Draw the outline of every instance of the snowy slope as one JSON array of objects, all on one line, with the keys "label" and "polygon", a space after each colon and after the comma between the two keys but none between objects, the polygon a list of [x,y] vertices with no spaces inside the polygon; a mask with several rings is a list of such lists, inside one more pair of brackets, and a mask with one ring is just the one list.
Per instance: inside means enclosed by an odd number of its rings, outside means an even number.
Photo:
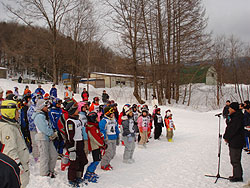
[{"label": "snowy slope", "polygon": [[[217,175],[218,129],[218,118],[213,115],[221,111],[199,112],[180,107],[170,107],[174,115],[173,117],[176,127],[176,129],[173,143],[168,143],[165,137],[167,132],[163,128],[163,135],[159,141],[155,141],[151,139],[147,146],[147,149],[136,148],[134,155],[136,162],[130,165],[122,163],[122,158],[124,147],[120,145],[117,149],[117,154],[111,163],[114,168],[112,172],[104,172],[98,167],[97,172],[100,176],[99,183],[95,184],[89,184],[88,187],[131,188],[143,188],[148,187],[153,188],[157,187],[162,188],[171,188],[175,187],[179,188],[192,187],[198,188],[209,187],[217,187],[221,188],[230,187],[242,187],[250,178],[250,172],[248,169],[250,165],[250,156],[243,152],[242,157],[242,162],[244,173],[244,183],[231,183],[226,180],[220,179],[215,186],[213,178],[208,178],[203,175],[208,174]],[[29,188],[38,187],[44,188],[51,187],[58,187],[62,188],[67,187],[67,172],[60,172],[60,161],[57,162],[56,170],[58,174],[56,179],[52,179],[39,176],[39,164],[35,164],[31,156],[30,158],[31,172]],[[232,175],[232,168],[229,161],[228,148],[223,141],[222,146],[221,175],[227,177]],[[113,98],[117,97],[120,109],[124,103],[132,103],[134,100],[128,92],[122,92],[122,90],[116,89],[112,97]],[[0,86],[4,89],[10,89],[16,86],[20,87],[20,91],[23,91],[24,85],[4,80],[0,80]],[[91,88],[90,93],[91,97],[102,94],[102,89],[97,89]],[[51,85],[43,85],[43,87],[48,92]],[[168,109],[169,107],[163,105],[162,112]],[[222,132],[224,132],[225,124],[222,120]],[[33,85],[30,89],[34,90],[37,85]],[[88,157],[91,162],[92,159],[91,154]],[[81,99],[78,94],[75,99]],[[58,96],[63,96],[61,91]],[[113,93],[109,89],[107,93]]]}]

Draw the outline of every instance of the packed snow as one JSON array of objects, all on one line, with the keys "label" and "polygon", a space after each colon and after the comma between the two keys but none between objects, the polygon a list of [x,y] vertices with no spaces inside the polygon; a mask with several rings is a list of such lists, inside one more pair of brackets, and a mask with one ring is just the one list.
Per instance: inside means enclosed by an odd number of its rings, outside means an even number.
[{"label": "packed snow", "polygon": [[[217,169],[218,159],[217,155],[218,151],[218,118],[213,115],[222,111],[222,109],[205,112],[200,112],[191,108],[186,109],[180,105],[178,106],[161,106],[162,117],[167,109],[171,109],[176,127],[174,134],[174,138],[172,143],[168,142],[166,138],[166,129],[164,128],[160,140],[150,139],[146,149],[136,147],[134,154],[135,164],[126,164],[122,163],[122,157],[124,149],[121,145],[117,147],[117,152],[115,157],[110,163],[114,167],[113,171],[105,171],[101,170],[99,165],[96,172],[100,177],[97,183],[89,183],[88,187],[130,188],[161,187],[168,188],[179,187],[177,188],[193,187],[197,188],[210,187],[216,187],[220,188],[231,187],[243,187],[250,179],[250,172],[248,169],[250,165],[250,156],[243,151],[242,154],[242,163],[244,174],[244,182],[240,183],[232,183],[227,180],[219,179],[216,185],[214,184],[215,178],[211,178],[205,177],[206,174],[217,175]],[[57,175],[55,179],[39,176],[39,163],[35,163],[31,155],[30,157],[30,167],[31,173],[28,188],[41,187],[41,188],[56,187],[64,188],[68,187],[67,180],[67,171],[61,172],[60,167],[61,161],[58,160],[56,169]],[[111,89],[106,89],[111,98],[117,101],[120,110],[125,103],[134,103],[135,101],[131,94],[132,90],[127,88],[129,92],[122,88],[113,88]],[[232,175],[232,167],[229,160],[228,147],[223,140],[222,143],[221,166],[220,175],[227,177]],[[0,85],[4,90],[11,89],[15,86],[19,87],[19,92],[22,93],[26,84],[20,84],[8,80],[0,79]],[[90,100],[95,96],[101,96],[103,89],[96,89],[90,86]],[[56,86],[59,90],[59,97],[63,97],[63,86]],[[42,85],[46,92],[48,93],[52,84]],[[221,122],[221,132],[223,133],[226,125],[223,119]],[[38,85],[29,85],[31,90],[34,91]],[[80,95],[76,94],[75,98],[80,101]],[[91,153],[88,157],[90,162],[92,159]],[[152,106],[150,106],[150,112],[152,112]]]}]

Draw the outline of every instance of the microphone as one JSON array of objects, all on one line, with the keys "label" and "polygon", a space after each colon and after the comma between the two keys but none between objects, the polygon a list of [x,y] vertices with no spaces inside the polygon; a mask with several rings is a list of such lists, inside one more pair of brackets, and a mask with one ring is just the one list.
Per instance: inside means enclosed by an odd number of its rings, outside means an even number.
[{"label": "microphone", "polygon": [[218,113],[220,114],[216,114],[215,116],[219,116],[218,117],[222,115],[222,113]]}]

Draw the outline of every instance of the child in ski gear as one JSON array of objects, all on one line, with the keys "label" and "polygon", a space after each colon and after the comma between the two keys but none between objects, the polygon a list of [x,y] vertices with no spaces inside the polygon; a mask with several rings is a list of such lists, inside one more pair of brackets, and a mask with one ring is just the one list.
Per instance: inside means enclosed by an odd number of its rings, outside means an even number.
[{"label": "child in ski gear", "polygon": [[1,187],[8,188],[20,188],[21,184],[20,179],[20,170],[18,166],[15,161],[8,156],[4,154],[3,153],[4,149],[4,145],[0,142],[0,167]]},{"label": "child in ski gear", "polygon": [[102,99],[103,103],[106,104],[107,103],[109,99],[109,96],[106,92],[106,90],[103,90]]},{"label": "child in ski gear", "polygon": [[[30,172],[29,169],[29,152],[26,145],[21,132],[20,127],[20,126],[17,121],[19,116],[17,105],[17,102],[12,100],[4,100],[6,101],[2,101],[1,108],[2,119],[0,121],[0,142],[4,145],[5,145],[3,152],[4,154],[8,156],[15,161],[20,169],[21,174],[20,177],[22,187],[26,187],[28,185],[29,181]],[[3,179],[1,179],[1,184]],[[1,171],[3,170],[2,168]]]},{"label": "child in ski gear", "polygon": [[40,175],[43,176],[50,176],[51,178],[55,178],[54,170],[56,163],[58,155],[53,143],[53,140],[57,138],[57,132],[54,132],[51,122],[49,120],[48,113],[49,101],[45,101],[44,99],[38,99],[38,100],[36,104],[35,112],[32,116],[33,119],[37,129],[36,140],[37,140],[40,156]]},{"label": "child in ski gear", "polygon": [[175,126],[172,118],[172,114],[170,110],[167,110],[166,113],[164,121],[165,121],[165,125],[167,130],[167,134],[166,136],[169,142],[172,142],[173,134],[173,130],[175,130]]},{"label": "child in ski gear", "polygon": [[39,83],[37,90],[36,88],[35,93],[41,95],[42,97],[45,93],[45,91],[43,90],[41,85]]},{"label": "child in ski gear", "polygon": [[102,119],[104,115],[104,107],[103,109],[104,105],[100,105],[99,107],[99,111],[97,113],[98,117],[97,120],[99,123]]},{"label": "child in ski gear", "polygon": [[58,138],[54,140],[54,144],[57,151],[60,157],[62,157],[63,153],[64,142],[59,130],[58,125],[59,118],[60,118],[62,114],[61,103],[62,105],[62,100],[58,98],[55,98],[52,103],[52,107],[50,108],[48,113],[50,121],[51,121],[54,131],[57,131],[58,137]]},{"label": "child in ski gear", "polygon": [[31,90],[30,92],[29,87],[27,84],[25,87],[24,94],[23,95],[31,94]]},{"label": "child in ski gear", "polygon": [[83,136],[84,140],[84,151],[87,157],[89,152],[88,149],[88,136],[86,131],[87,121],[87,103],[83,102],[78,102],[79,119],[80,120],[81,120],[83,124],[82,131]]},{"label": "child in ski gear", "polygon": [[87,88],[84,88],[82,94],[81,92],[82,101],[87,102],[88,102],[89,94],[87,90],[85,89]]},{"label": "child in ski gear", "polygon": [[53,84],[51,89],[50,92],[50,96],[54,98],[57,98],[57,90],[55,86],[55,84]]},{"label": "child in ski gear", "polygon": [[78,184],[83,182],[82,176],[83,178],[83,173],[84,167],[88,162],[86,155],[84,151],[84,141],[83,137],[82,132],[83,123],[79,120],[78,109],[78,104],[75,102],[71,102],[69,103],[68,103],[65,109],[66,110],[68,111],[69,117],[66,122],[66,134],[67,136],[66,147],[69,153],[70,164],[68,170],[68,180],[71,185],[75,186],[79,186],[80,185]]},{"label": "child in ski gear", "polygon": [[18,87],[14,87],[14,94],[15,96],[19,96]]},{"label": "child in ski gear", "polygon": [[94,97],[93,100],[93,101],[89,109],[89,112],[95,111],[94,112],[98,113],[99,109],[99,98],[98,97]]},{"label": "child in ski gear", "polygon": [[164,127],[163,120],[163,119],[160,113],[160,108],[157,108],[155,111],[154,120],[154,124],[155,128],[154,133],[154,139],[159,139],[161,135],[162,131],[162,127]]},{"label": "child in ski gear", "polygon": [[148,138],[147,139],[148,133],[148,129],[150,126],[150,120],[148,116],[148,112],[147,108],[142,108],[142,115],[139,117],[137,123],[138,121],[138,126],[141,139],[140,138],[139,145],[145,146],[143,147],[146,147],[146,143]]},{"label": "child in ski gear", "polygon": [[104,170],[112,170],[112,165],[111,167],[110,162],[114,157],[116,153],[116,141],[119,136],[120,131],[119,130],[117,122],[114,117],[114,112],[112,108],[110,107],[106,107],[104,110],[104,117],[99,123],[100,130],[101,132],[104,136],[105,143],[107,144],[107,150],[106,150],[101,162],[101,168]]},{"label": "child in ski gear", "polygon": [[122,122],[123,132],[122,134],[124,143],[125,145],[123,157],[123,162],[129,164],[134,163],[133,155],[135,147],[135,127],[133,115],[132,109],[126,106],[124,107],[125,113],[125,114],[122,118]]},{"label": "child in ski gear", "polygon": [[91,112],[87,117],[88,121],[87,123],[86,130],[88,137],[88,148],[92,153],[93,162],[89,165],[86,172],[84,176],[84,179],[90,181],[88,182],[92,182],[96,183],[97,181],[98,175],[95,174],[95,171],[101,160],[101,153],[100,148],[105,148],[104,137],[102,133],[100,132],[97,119],[97,115],[95,112]]}]

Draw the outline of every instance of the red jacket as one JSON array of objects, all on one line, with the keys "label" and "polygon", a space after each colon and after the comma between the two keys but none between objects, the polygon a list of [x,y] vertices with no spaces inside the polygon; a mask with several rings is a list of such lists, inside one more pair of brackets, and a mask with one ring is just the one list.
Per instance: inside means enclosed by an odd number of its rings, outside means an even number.
[{"label": "red jacket", "polygon": [[98,123],[96,123],[88,122],[86,127],[86,131],[88,136],[88,147],[89,151],[92,151],[98,149],[104,145],[104,137],[102,133],[100,132],[99,128]]}]

